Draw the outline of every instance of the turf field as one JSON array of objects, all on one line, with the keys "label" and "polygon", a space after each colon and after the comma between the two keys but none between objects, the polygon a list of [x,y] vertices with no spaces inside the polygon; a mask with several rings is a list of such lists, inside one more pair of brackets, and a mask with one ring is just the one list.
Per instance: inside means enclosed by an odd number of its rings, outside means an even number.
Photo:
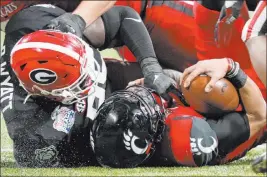
[{"label": "turf field", "polygon": [[251,169],[250,163],[255,157],[263,152],[267,148],[264,146],[258,147],[250,152],[247,156],[240,160],[227,165],[208,167],[195,168],[181,167],[165,167],[149,168],[121,169],[112,169],[96,167],[78,168],[57,169],[53,168],[44,169],[16,168],[16,167],[12,153],[12,143],[9,139],[6,130],[3,119],[1,119],[1,176],[265,176],[255,174]]},{"label": "turf field", "polygon": [[[96,167],[78,168],[57,169],[53,168],[41,169],[21,168],[17,168],[13,158],[12,147],[12,143],[8,136],[3,119],[1,117],[1,176],[266,176],[262,174],[255,174],[251,169],[250,163],[256,156],[261,154],[266,148],[266,146],[263,146],[256,148],[249,152],[247,156],[243,158],[238,161],[231,163],[227,165],[208,167],[195,168],[181,167],[165,167],[149,168],[121,169],[112,169]],[[114,51],[108,50],[103,52],[103,56],[118,57],[118,55]],[[4,36],[1,32],[1,44]]]}]

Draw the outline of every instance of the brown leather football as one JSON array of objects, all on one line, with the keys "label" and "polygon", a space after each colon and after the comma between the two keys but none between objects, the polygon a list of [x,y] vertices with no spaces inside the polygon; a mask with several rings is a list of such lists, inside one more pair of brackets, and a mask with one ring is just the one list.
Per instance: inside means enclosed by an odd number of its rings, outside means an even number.
[{"label": "brown leather football", "polygon": [[205,87],[208,83],[210,81],[210,77],[206,75],[202,75],[197,77],[191,82],[191,84],[189,88],[184,88],[182,83],[181,89],[188,104],[197,111],[204,114],[220,114],[233,111],[238,107],[239,103],[239,97],[237,91],[233,85],[226,79],[220,79],[216,84],[212,91],[208,93],[205,92]]}]

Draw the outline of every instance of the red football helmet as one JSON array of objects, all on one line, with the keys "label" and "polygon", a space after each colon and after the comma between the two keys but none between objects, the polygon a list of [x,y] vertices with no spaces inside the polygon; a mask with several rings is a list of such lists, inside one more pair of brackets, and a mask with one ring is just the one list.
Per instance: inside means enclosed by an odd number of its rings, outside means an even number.
[{"label": "red football helmet", "polygon": [[45,96],[53,100],[62,102],[64,104],[71,104],[87,97],[93,93],[96,89],[91,89],[97,84],[97,80],[99,72],[99,65],[94,57],[93,49],[82,40],[73,34],[49,30],[40,30],[27,35],[21,38],[14,47],[11,52],[11,66],[13,70],[24,89],[28,92],[29,96],[36,95]]}]

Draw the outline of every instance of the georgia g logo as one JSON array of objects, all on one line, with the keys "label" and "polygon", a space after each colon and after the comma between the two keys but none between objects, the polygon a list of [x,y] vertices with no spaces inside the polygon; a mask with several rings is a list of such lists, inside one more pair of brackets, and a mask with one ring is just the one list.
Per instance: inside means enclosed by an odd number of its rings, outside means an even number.
[{"label": "georgia g logo", "polygon": [[41,85],[48,85],[54,83],[57,79],[57,74],[53,71],[46,69],[40,68],[42,69],[36,69],[31,71],[29,75],[30,79],[34,82]]}]

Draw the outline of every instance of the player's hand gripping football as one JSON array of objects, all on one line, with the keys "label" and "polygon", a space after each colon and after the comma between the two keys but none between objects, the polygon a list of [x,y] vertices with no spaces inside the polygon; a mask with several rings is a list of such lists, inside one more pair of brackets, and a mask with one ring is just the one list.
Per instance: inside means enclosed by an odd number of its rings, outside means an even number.
[{"label": "player's hand gripping football", "polygon": [[51,29],[58,30],[64,32],[69,32],[74,34],[81,38],[85,29],[86,25],[86,23],[82,17],[76,14],[68,13],[66,13],[52,20],[51,21],[45,28],[47,29]]},{"label": "player's hand gripping football", "polygon": [[185,69],[180,79],[180,86],[183,82],[185,88],[189,87],[191,83],[194,79],[195,78],[200,75],[203,74],[210,76],[211,78],[210,82],[206,85],[205,90],[205,92],[210,92],[215,85],[218,80],[225,77],[227,73],[231,68],[232,60],[227,58],[223,58],[225,59],[216,59],[200,61],[196,64],[189,67],[190,68]]}]

